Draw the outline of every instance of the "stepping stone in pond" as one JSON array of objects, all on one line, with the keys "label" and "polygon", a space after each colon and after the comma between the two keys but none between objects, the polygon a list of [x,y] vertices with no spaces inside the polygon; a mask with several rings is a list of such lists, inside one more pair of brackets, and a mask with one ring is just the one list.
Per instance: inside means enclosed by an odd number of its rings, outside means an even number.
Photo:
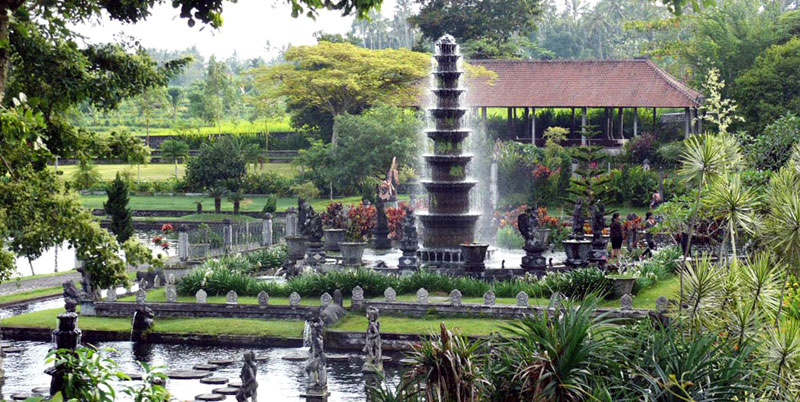
[{"label": "stepping stone in pond", "polygon": [[18,393],[10,395],[10,398],[13,400],[19,400],[17,401],[28,399],[30,396],[27,394]]},{"label": "stepping stone in pond", "polygon": [[143,378],[142,374],[138,373],[125,373],[127,374],[131,381],[141,381]]},{"label": "stepping stone in pond", "polygon": [[240,380],[233,380],[228,383],[228,387],[237,388],[241,388],[242,384]]},{"label": "stepping stone in pond", "polygon": [[2,351],[7,354],[13,354],[20,353],[25,349],[14,347],[9,347],[7,348],[3,348]]},{"label": "stepping stone in pond", "polygon": [[231,365],[235,362],[234,361],[229,359],[220,359],[218,360],[210,360],[209,359],[208,364],[212,365],[221,366],[227,366]]},{"label": "stepping stone in pond", "polygon": [[282,358],[283,360],[292,361],[304,361],[308,359],[308,354],[306,353],[294,353],[296,354],[291,354],[283,356]]},{"label": "stepping stone in pond", "polygon": [[259,355],[255,357],[255,361],[260,362],[266,361],[270,358],[266,355]]},{"label": "stepping stone in pond", "polygon": [[328,354],[330,355],[326,355],[326,360],[336,362],[344,362],[348,361],[351,357],[350,355],[340,354]]},{"label": "stepping stone in pond", "polygon": [[167,371],[165,374],[168,378],[181,380],[196,379],[204,378],[212,375],[209,371],[189,370],[174,370],[172,371]]},{"label": "stepping stone in pond", "polygon": [[207,393],[209,394],[201,394],[196,396],[195,399],[197,401],[223,401],[226,397],[225,395],[219,394]]},{"label": "stepping stone in pond", "polygon": [[50,395],[50,388],[48,387],[35,387],[37,388],[33,388],[31,392],[34,394],[43,395]]},{"label": "stepping stone in pond", "polygon": [[208,377],[206,378],[200,379],[200,383],[204,384],[221,385],[227,384],[229,380],[227,378],[215,377]]},{"label": "stepping stone in pond", "polygon": [[212,364],[198,364],[194,366],[193,365],[193,370],[210,371],[216,371],[219,367],[219,366]]},{"label": "stepping stone in pond", "polygon": [[239,389],[240,388],[228,387],[224,387],[222,388],[217,388],[212,390],[212,393],[224,395],[236,395]]},{"label": "stepping stone in pond", "polygon": [[1,344],[0,342],[0,348],[7,348],[12,346],[11,343],[6,342],[2,342]]}]

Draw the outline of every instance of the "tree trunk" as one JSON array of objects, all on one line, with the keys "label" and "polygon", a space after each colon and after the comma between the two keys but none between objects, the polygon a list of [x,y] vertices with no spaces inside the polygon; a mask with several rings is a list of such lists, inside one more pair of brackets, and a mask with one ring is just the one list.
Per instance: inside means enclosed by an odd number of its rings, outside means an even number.
[{"label": "tree trunk", "polygon": [[221,198],[217,197],[214,200],[215,208],[215,212],[216,214],[220,214],[221,212]]},{"label": "tree trunk", "polygon": [[176,157],[175,162],[175,167],[174,165],[175,171],[175,176],[177,180],[179,178],[178,169],[178,161]]},{"label": "tree trunk", "polygon": [[240,206],[240,202],[238,201],[234,201],[233,204],[234,214],[237,215],[239,214]]},{"label": "tree trunk", "polygon": [[[10,59],[9,49],[0,45],[0,104],[2,104],[5,88]],[[4,7],[0,9],[0,43],[8,43],[9,37],[9,17],[7,14],[11,11]]]}]

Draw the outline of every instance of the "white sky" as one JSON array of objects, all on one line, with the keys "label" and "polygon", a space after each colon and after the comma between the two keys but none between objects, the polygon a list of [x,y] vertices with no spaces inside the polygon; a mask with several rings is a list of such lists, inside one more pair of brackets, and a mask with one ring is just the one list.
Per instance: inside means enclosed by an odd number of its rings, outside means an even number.
[{"label": "white sky", "polygon": [[[313,33],[320,30],[330,33],[339,33],[344,34],[348,32],[354,17],[342,17],[340,13],[335,11],[320,11],[316,21],[304,16],[291,18],[291,9],[285,0],[240,0],[236,3],[225,2],[223,8],[223,26],[218,30],[196,24],[194,28],[189,28],[185,20],[179,17],[179,10],[172,8],[169,1],[154,7],[150,19],[136,24],[124,24],[106,19],[94,23],[77,26],[76,30],[87,37],[90,42],[111,42],[116,34],[136,37],[144,47],[176,50],[194,46],[206,57],[213,54],[223,58],[233,54],[234,48],[241,58],[263,57],[268,61],[276,52],[267,52],[267,42],[273,48],[279,48],[288,44],[299,45],[315,43]],[[384,16],[392,16],[396,0],[384,0],[381,10]]]}]

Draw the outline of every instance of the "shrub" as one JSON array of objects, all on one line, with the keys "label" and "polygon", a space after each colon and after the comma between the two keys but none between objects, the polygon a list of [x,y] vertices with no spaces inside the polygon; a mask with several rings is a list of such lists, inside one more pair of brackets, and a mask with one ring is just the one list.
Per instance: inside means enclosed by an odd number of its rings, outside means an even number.
[{"label": "shrub", "polygon": [[246,193],[251,194],[273,194],[280,197],[286,196],[291,192],[292,180],[273,172],[268,171],[266,172],[248,174],[244,179],[242,186],[242,190]]},{"label": "shrub", "polygon": [[765,128],[763,133],[755,138],[755,140],[748,148],[746,153],[757,169],[762,169],[776,171],[786,164],[792,152],[792,146],[796,143],[800,142],[800,116],[788,113]]},{"label": "shrub", "polygon": [[277,197],[273,195],[269,195],[266,199],[265,204],[262,210],[263,213],[268,213],[273,214],[276,212],[277,208]]},{"label": "shrub", "polygon": [[307,199],[318,198],[321,193],[314,183],[310,181],[306,181],[301,183],[295,184],[290,187],[291,193],[299,197]]},{"label": "shrub", "polygon": [[511,249],[521,249],[524,244],[524,239],[514,227],[510,225],[508,225],[498,229],[496,237],[497,241],[497,245],[502,248]]},{"label": "shrub", "polygon": [[608,184],[608,192],[610,200],[615,204],[620,205],[640,207],[649,206],[651,195],[658,187],[658,173],[653,171],[646,171],[640,166],[624,166],[619,170],[612,170]]},{"label": "shrub", "polygon": [[257,272],[267,270],[281,268],[288,257],[288,251],[285,244],[281,243],[281,244],[276,245],[247,254],[246,258],[249,264],[253,267],[252,270]]},{"label": "shrub", "polygon": [[188,184],[194,191],[213,186],[217,182],[231,179],[239,181],[246,175],[246,166],[239,142],[234,137],[225,137],[208,144],[203,144],[198,155],[187,162],[185,176]]},{"label": "shrub", "polygon": [[656,137],[652,134],[646,133],[632,139],[624,144],[624,159],[631,164],[642,164],[645,159],[647,159],[653,163],[656,158]]},{"label": "shrub", "polygon": [[324,228],[335,229],[343,229],[347,228],[347,215],[341,202],[331,202],[326,206],[326,210],[322,212],[321,217]]}]

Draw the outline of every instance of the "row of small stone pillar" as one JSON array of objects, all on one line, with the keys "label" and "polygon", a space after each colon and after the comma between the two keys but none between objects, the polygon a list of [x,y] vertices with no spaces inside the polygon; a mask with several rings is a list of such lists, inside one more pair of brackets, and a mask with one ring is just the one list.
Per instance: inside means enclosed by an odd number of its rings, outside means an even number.
[{"label": "row of small stone pillar", "polygon": [[[188,227],[185,225],[180,225],[178,229],[178,241],[179,245],[178,250],[180,261],[187,261],[189,258],[189,246]],[[273,245],[273,215],[269,213],[265,213],[262,222],[262,234],[261,245],[267,247]],[[226,251],[230,249],[233,243],[232,228],[232,221],[226,218],[223,222],[223,235],[224,247]],[[296,230],[297,217],[295,212],[294,217],[294,225],[293,230]],[[287,236],[289,233],[289,227],[287,224]]]}]

